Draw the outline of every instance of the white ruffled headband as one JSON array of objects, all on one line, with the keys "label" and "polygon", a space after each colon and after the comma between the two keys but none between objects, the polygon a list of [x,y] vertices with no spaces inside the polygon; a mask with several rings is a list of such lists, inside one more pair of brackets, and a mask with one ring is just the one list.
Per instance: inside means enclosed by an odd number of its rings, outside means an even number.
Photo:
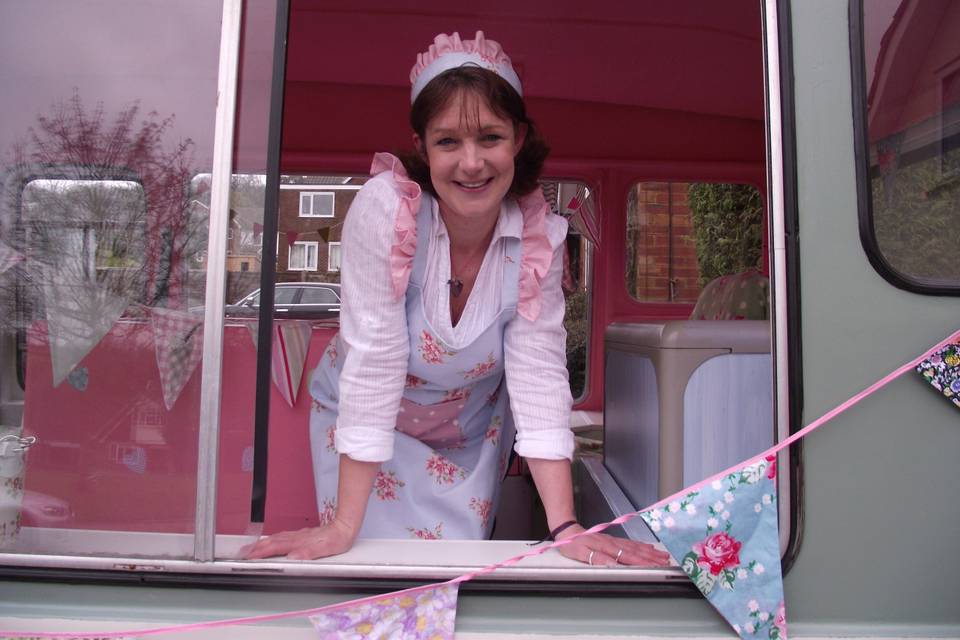
[{"label": "white ruffled headband", "polygon": [[416,63],[411,70],[410,79],[412,84],[411,95],[412,104],[426,85],[433,79],[445,71],[462,66],[477,66],[494,72],[505,80],[522,96],[522,87],[519,77],[513,68],[511,61],[498,42],[486,39],[482,31],[477,31],[474,40],[461,40],[457,32],[450,34],[440,34],[435,37],[434,42],[426,52],[418,54]]}]

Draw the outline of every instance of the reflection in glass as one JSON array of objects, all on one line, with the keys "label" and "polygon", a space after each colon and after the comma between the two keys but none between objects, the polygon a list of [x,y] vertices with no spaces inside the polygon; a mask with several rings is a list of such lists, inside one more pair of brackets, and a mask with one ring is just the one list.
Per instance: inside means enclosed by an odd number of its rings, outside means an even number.
[{"label": "reflection in glass", "polygon": [[960,204],[960,38],[960,4],[943,0],[925,2],[864,3],[864,41],[867,78],[867,114],[873,229],[879,249],[892,268],[905,276],[935,284],[958,285],[955,252],[960,236],[956,213]]},{"label": "reflection in glass", "polygon": [[[206,277],[203,257],[207,228],[194,176],[211,171],[221,10],[220,2],[171,1],[157,4],[66,2],[25,3],[0,24],[4,55],[0,57],[1,105],[6,116],[0,123],[0,256],[7,256],[0,271],[0,425],[37,439],[23,459],[20,526],[4,530],[3,551],[49,554],[96,553],[181,557],[191,554],[194,524],[202,317],[190,309],[202,303]],[[138,38],[116,37],[121,33],[136,33]]]}]

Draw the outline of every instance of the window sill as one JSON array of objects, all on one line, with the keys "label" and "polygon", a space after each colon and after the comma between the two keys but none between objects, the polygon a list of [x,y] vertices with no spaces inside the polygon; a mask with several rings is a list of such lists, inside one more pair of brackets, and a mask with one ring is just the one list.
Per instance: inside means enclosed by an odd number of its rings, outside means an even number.
[{"label": "window sill", "polygon": [[[253,539],[249,536],[217,536],[217,561],[204,563],[183,559],[192,554],[193,536],[188,534],[172,534],[24,528],[11,553],[0,553],[0,564],[7,566],[145,572],[188,573],[227,575],[271,575],[305,577],[445,580],[472,572],[532,550],[527,541],[411,540],[360,540],[349,552],[333,558],[310,561],[270,560],[243,561],[235,559],[238,550]],[[578,581],[616,583],[662,583],[688,580],[679,568],[597,568],[570,560],[552,550],[476,579],[507,581]]]}]

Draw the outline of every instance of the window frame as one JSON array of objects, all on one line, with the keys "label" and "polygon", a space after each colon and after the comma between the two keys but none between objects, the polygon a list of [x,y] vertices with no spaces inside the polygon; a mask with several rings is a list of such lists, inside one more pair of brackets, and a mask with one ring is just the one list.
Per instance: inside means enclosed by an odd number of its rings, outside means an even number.
[{"label": "window frame", "polygon": [[[298,215],[302,218],[334,218],[336,213],[336,194],[332,191],[304,191],[299,194],[300,197]],[[330,204],[329,213],[314,213],[316,202],[319,196],[329,197]],[[309,211],[305,213],[304,206],[305,202],[310,202]]]},{"label": "window frame", "polygon": [[[335,273],[339,273],[342,259],[340,251],[341,243],[340,241],[329,241],[327,244],[327,272]],[[333,262],[334,247],[337,247],[336,255],[337,253],[337,263],[334,267]]]},{"label": "window frame", "polygon": [[[289,247],[287,271],[295,271],[299,272],[314,271],[318,271],[319,257],[319,241],[296,241]],[[295,253],[294,249],[298,247],[304,247],[304,267],[293,267],[293,261]],[[311,246],[313,249],[313,260],[311,267],[309,256]]]},{"label": "window frame", "polygon": [[[893,266],[881,250],[875,231],[875,220],[871,190],[868,111],[867,106],[867,87],[864,18],[864,0],[849,0],[849,41],[851,70],[852,110],[859,235],[863,249],[870,264],[882,278],[897,288],[917,294],[929,295],[960,296],[960,277],[954,284],[931,278],[921,278],[902,272]],[[959,66],[954,72],[960,71]]]},{"label": "window frame", "polygon": [[[216,515],[208,508],[211,501],[207,491],[215,492],[217,476],[214,467],[212,481],[201,487],[203,477],[198,468],[197,528],[192,536],[195,542],[193,556],[186,560],[152,559],[148,556],[127,557],[114,550],[115,556],[104,557],[82,556],[59,556],[42,565],[54,570],[73,569],[74,575],[102,577],[106,569],[115,578],[139,581],[154,579],[170,582],[171,578],[156,578],[156,571],[164,571],[176,581],[208,581],[216,585],[217,576],[232,582],[263,581],[265,575],[270,584],[274,584],[273,576],[281,580],[287,577],[310,576],[309,585],[316,585],[316,578],[326,578],[341,586],[344,578],[370,579],[382,587],[384,581],[405,584],[412,580],[422,580],[437,577],[438,572],[431,568],[398,573],[377,565],[347,565],[330,561],[310,563],[264,562],[255,563],[232,561],[222,556],[230,547],[226,543],[214,557],[212,545],[229,542],[228,537],[215,531]],[[549,583],[537,578],[528,579],[520,572],[511,578],[512,571],[498,572],[487,584],[509,584],[511,589],[559,590],[568,593],[573,589],[578,592],[588,585],[619,592],[648,592],[655,583],[655,594],[661,595],[676,592],[691,594],[698,593],[679,569],[657,570],[618,569],[614,570],[587,568],[577,565],[576,570],[564,569],[563,580]],[[217,414],[215,406],[221,396],[221,380],[218,372],[204,375],[204,397],[210,399],[201,411],[201,441],[208,441],[200,450],[201,465],[205,464],[203,454],[216,453]],[[222,363],[222,353],[214,351],[222,342],[224,321],[219,308],[207,304],[204,327],[215,330],[210,340],[205,342],[203,363]],[[4,561],[13,567],[7,573],[17,574],[18,567],[27,567],[19,575],[35,574],[38,556],[1,554]],[[223,277],[212,267],[210,280],[220,285],[208,286],[207,300],[223,299]],[[224,237],[227,228],[226,207],[211,215],[211,239],[215,229],[222,229]],[[222,246],[216,251],[211,247],[210,265],[223,265],[226,261],[226,250]],[[784,16],[787,0],[767,0],[765,7],[769,10],[778,3]],[[449,575],[462,575],[464,566],[449,566]],[[772,41],[774,47],[778,47],[777,36],[782,36],[774,25]],[[229,4],[234,3],[232,10],[239,10],[233,0],[225,0],[224,13],[226,18]],[[222,113],[218,111],[218,140],[221,132],[220,123]],[[764,36],[770,38],[765,21]],[[232,106],[235,94],[226,101]],[[272,283],[267,294],[273,298]],[[224,19],[225,36],[229,20]],[[221,205],[228,204],[221,193]],[[792,498],[791,503],[795,509],[798,502]],[[212,424],[213,443],[209,443]],[[774,80],[767,76],[766,81],[770,85]],[[221,152],[217,161],[223,166]],[[230,47],[236,43],[226,43],[222,47]],[[228,106],[224,111],[231,112],[234,107]],[[775,73],[775,80],[778,84],[780,75]],[[769,172],[772,160],[767,160]],[[229,156],[230,151],[228,146],[225,152]],[[477,544],[488,544],[486,540]],[[228,174],[230,165],[226,164]]]}]

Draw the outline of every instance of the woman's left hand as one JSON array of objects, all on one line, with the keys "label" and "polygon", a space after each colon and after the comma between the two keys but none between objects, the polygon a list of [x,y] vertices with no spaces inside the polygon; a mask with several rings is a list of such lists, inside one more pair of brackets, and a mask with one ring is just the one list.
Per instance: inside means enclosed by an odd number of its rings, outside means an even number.
[{"label": "woman's left hand", "polygon": [[[670,554],[658,549],[653,545],[600,533],[595,533],[579,537],[570,543],[557,547],[561,554],[569,558],[595,566],[607,566],[626,565],[651,567],[670,566]],[[564,540],[584,531],[583,527],[578,524],[569,527],[558,536],[557,540]]]}]

